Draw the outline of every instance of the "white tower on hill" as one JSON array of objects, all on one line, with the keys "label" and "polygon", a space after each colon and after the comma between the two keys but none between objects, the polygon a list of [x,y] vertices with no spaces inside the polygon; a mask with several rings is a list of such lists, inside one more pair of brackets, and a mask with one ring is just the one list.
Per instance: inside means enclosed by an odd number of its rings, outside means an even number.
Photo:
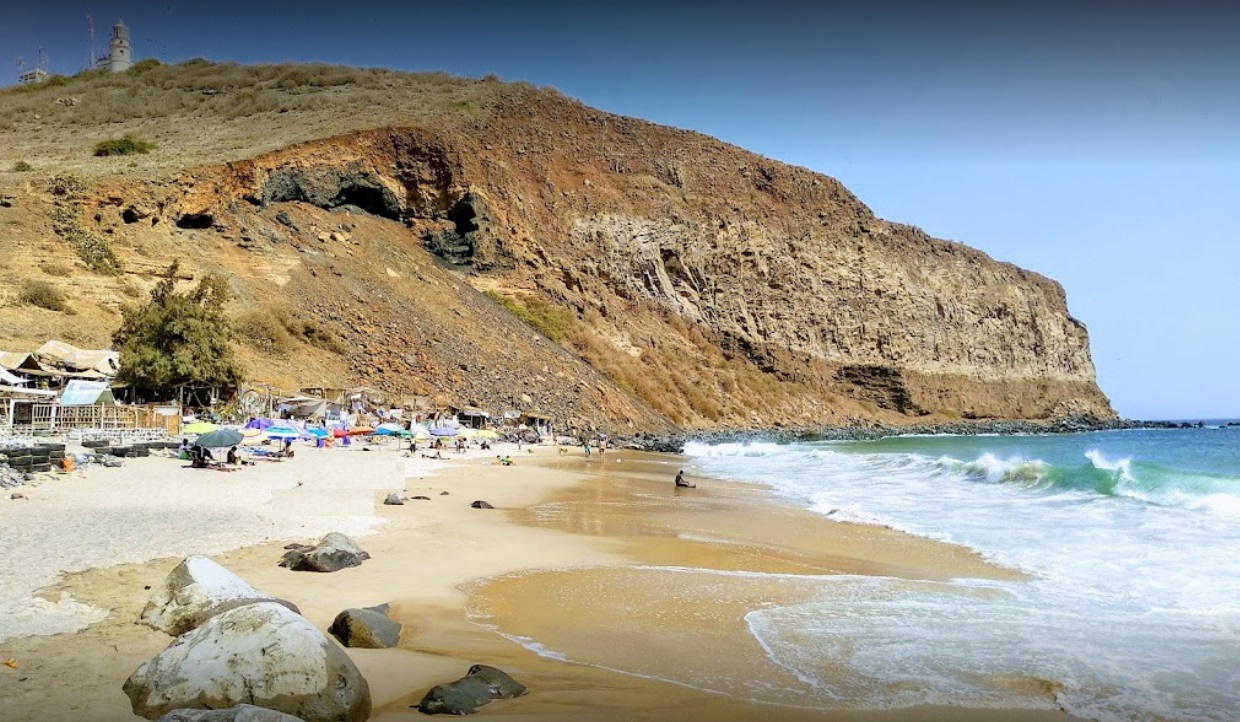
[{"label": "white tower on hill", "polygon": [[110,46],[109,67],[112,72],[122,72],[129,69],[133,65],[132,54],[132,48],[130,43],[129,28],[119,21],[114,27]]}]

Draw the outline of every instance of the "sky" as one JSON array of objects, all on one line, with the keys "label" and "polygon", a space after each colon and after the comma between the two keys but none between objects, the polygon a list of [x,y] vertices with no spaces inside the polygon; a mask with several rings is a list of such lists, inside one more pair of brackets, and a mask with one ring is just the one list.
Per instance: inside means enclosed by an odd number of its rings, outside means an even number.
[{"label": "sky", "polygon": [[86,15],[95,17],[97,47],[102,50],[117,18],[131,27],[135,57],[174,62],[196,57],[245,63],[307,61],[480,76],[488,73],[551,87],[600,109],[702,132],[769,157],[836,177],[881,217],[914,225],[1055,279],[1065,286],[1070,311],[1087,325],[1100,385],[1122,416],[1139,419],[1240,418],[1240,314],[1240,34],[1240,2],[1004,2],[880,0],[873,2],[587,2],[332,2],[162,2],[75,0],[17,4],[0,16],[0,54],[33,62],[43,46],[52,72],[70,74],[84,68],[88,53]]}]

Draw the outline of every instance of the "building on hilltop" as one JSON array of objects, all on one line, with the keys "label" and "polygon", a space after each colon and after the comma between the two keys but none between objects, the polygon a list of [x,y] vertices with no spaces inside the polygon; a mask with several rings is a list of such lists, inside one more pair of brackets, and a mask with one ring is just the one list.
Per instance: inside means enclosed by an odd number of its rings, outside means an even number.
[{"label": "building on hilltop", "polygon": [[132,52],[129,29],[121,20],[114,27],[110,47],[110,54],[108,58],[108,67],[113,72],[122,72],[127,70],[133,65]]},{"label": "building on hilltop", "polygon": [[30,70],[26,70],[24,61],[19,57],[17,61],[19,82],[23,84],[29,84],[38,83],[46,80],[51,76],[47,69],[47,59],[41,46],[39,49],[39,59],[37,65]]}]

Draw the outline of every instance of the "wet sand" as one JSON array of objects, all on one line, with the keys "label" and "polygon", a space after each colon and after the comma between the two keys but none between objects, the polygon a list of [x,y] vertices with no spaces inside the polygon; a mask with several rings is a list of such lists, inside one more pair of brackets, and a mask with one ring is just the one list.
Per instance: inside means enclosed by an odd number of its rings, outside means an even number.
[{"label": "wet sand", "polygon": [[[774,501],[761,488],[699,480],[699,489],[674,491],[675,457],[612,451],[605,464],[541,447],[534,456],[521,452],[514,467],[499,467],[490,455],[452,462],[434,476],[393,481],[392,487],[431,498],[392,507],[381,506],[385,485],[374,482],[375,513],[390,522],[358,540],[373,556],[360,567],[325,575],[292,572],[276,567],[285,538],[212,556],[262,591],[293,600],[320,630],[343,608],[390,602],[393,617],[405,625],[398,650],[348,650],[371,685],[375,721],[423,718],[412,708],[430,686],[457,678],[474,662],[502,667],[531,689],[527,697],[493,703],[481,714],[511,720],[745,720],[772,717],[788,720],[1071,720],[1055,710],[978,710],[922,708],[878,712],[815,709],[812,697],[796,677],[768,662],[745,627],[743,615],[756,605],[794,601],[809,591],[801,579],[823,574],[875,574],[931,580],[959,577],[1014,577],[963,550],[878,528],[836,523]],[[54,599],[64,590],[82,602],[108,610],[108,618],[74,634],[19,639],[3,644],[0,655],[17,659],[19,670],[0,667],[0,720],[135,720],[120,686],[131,671],[169,644],[169,637],[133,623],[155,584],[180,560],[180,556],[76,574],[44,594]],[[578,661],[573,664],[533,653],[508,637],[530,637]],[[350,457],[373,465],[354,473],[381,473],[396,451]],[[297,458],[336,463],[330,451]],[[473,499],[489,500],[496,510],[469,509]],[[736,573],[783,574],[777,587],[766,577]]]}]

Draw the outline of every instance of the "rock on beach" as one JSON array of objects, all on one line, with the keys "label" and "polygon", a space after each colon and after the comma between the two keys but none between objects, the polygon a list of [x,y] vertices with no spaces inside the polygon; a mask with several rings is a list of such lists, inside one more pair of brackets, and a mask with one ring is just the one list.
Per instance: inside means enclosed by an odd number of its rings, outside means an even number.
[{"label": "rock on beach", "polygon": [[309,722],[364,722],[372,711],[369,686],[347,654],[300,615],[275,602],[258,602],[220,613],[172,642],[167,649],[140,666],[122,686],[135,714],[154,720],[176,709],[220,709],[248,703],[290,714]]},{"label": "rock on beach", "polygon": [[194,555],[185,559],[171,571],[140,614],[138,622],[176,637],[195,628],[211,617],[234,608],[263,601],[276,602],[299,614],[299,610],[293,603],[267,595],[257,590],[229,570],[204,556]]},{"label": "rock on beach", "polygon": [[156,722],[307,722],[300,718],[274,710],[247,704],[243,704],[223,709],[208,710],[198,709],[180,709],[174,710],[160,717]]},{"label": "rock on beach", "polygon": [[429,690],[416,708],[424,714],[472,714],[479,708],[494,700],[519,697],[528,693],[528,689],[503,671],[487,665],[472,665],[465,676],[453,682],[438,685]]},{"label": "rock on beach", "polygon": [[348,537],[337,532],[332,532],[323,537],[317,544],[311,547],[296,546],[285,553],[279,565],[297,571],[333,572],[348,567],[358,566],[371,556]]},{"label": "rock on beach", "polygon": [[391,648],[397,645],[402,625],[388,617],[388,604],[372,607],[346,609],[336,616],[328,631],[346,647],[355,648]]}]

